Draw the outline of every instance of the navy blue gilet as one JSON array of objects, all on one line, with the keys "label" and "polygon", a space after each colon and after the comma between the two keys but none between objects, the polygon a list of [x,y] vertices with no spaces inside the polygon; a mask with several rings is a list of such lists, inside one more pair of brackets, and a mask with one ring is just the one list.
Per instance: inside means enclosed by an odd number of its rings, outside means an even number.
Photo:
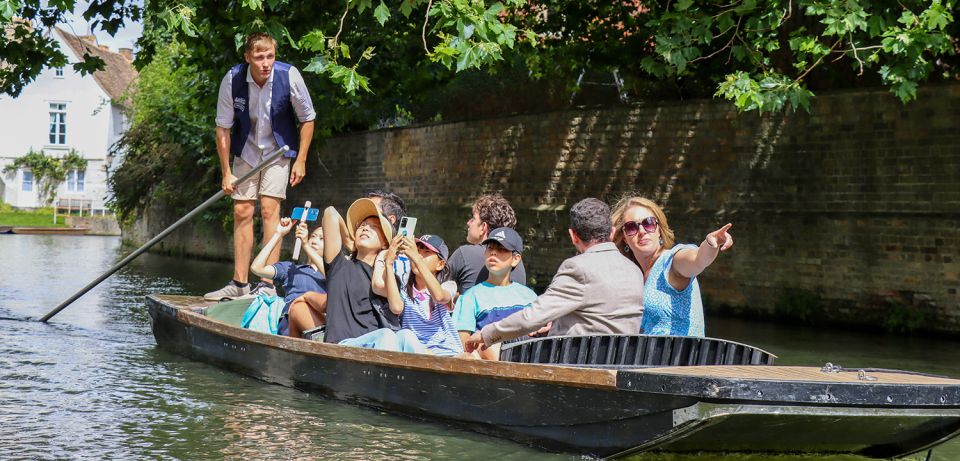
[{"label": "navy blue gilet", "polygon": [[[290,158],[296,158],[299,145],[299,132],[296,125],[297,118],[291,102],[291,95],[289,73],[291,65],[276,60],[273,69],[273,77],[270,115],[273,134],[279,148],[286,145],[291,149],[283,156]],[[236,156],[240,156],[251,129],[251,123],[249,111],[249,87],[246,79],[248,71],[249,64],[243,63],[235,66],[231,69],[232,79],[232,93],[235,123],[231,132],[231,152]]]}]

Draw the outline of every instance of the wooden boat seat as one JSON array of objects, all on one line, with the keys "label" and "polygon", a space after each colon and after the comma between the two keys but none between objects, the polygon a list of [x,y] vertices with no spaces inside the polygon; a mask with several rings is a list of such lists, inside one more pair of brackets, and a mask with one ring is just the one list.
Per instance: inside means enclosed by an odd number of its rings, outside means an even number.
[{"label": "wooden boat seat", "polygon": [[595,335],[591,336],[557,336],[531,339],[502,345],[500,360],[513,362],[547,364],[601,368],[625,368],[712,365],[773,365],[776,356],[758,348],[735,342],[710,338],[642,335]]}]

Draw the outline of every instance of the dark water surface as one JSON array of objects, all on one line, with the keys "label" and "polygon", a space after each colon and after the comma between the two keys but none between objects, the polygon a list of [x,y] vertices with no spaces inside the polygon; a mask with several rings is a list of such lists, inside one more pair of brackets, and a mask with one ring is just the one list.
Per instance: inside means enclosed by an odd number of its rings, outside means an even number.
[{"label": "dark water surface", "polygon": [[[11,459],[341,459],[572,460],[577,456],[550,454],[507,441],[428,422],[422,422],[320,398],[183,359],[156,347],[142,300],[146,293],[197,294],[220,286],[232,272],[227,264],[144,255],[69,307],[45,325],[35,321],[125,255],[118,238],[0,235],[0,460]],[[848,367],[882,367],[910,369],[960,377],[960,364],[955,357],[960,342],[812,329],[782,325],[709,318],[708,334],[748,343],[779,354],[778,364],[823,365],[827,360]],[[642,455],[632,459],[668,460],[721,459],[732,461],[777,460],[853,460],[857,457],[709,456]],[[935,449],[932,460],[960,460],[960,442]]]}]

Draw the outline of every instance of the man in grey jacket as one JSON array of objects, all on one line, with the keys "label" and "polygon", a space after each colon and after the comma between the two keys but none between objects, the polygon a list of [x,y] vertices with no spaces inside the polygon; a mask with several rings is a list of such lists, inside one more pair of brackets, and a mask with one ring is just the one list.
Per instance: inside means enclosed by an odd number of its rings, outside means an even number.
[{"label": "man in grey jacket", "polygon": [[517,312],[498,322],[490,324],[473,334],[464,345],[467,352],[519,337],[553,322],[548,335],[639,334],[643,309],[643,275],[639,267],[619,253],[615,245],[611,242],[612,226],[609,206],[602,201],[594,198],[586,198],[570,208],[570,237],[579,254],[564,261],[547,289],[530,307]]}]

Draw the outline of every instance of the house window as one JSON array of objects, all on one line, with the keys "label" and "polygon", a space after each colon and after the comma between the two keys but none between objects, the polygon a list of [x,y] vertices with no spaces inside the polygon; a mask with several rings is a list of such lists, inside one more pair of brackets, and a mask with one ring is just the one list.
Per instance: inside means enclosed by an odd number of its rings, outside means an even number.
[{"label": "house window", "polygon": [[71,170],[67,175],[67,192],[84,192],[85,171],[77,170]]},{"label": "house window", "polygon": [[33,191],[33,187],[34,177],[32,171],[24,171],[23,174],[22,187],[22,191],[29,192]]},{"label": "house window", "polygon": [[64,75],[64,68],[62,67],[58,67],[56,68],[55,69],[55,76],[57,77],[61,77],[61,79]]},{"label": "house window", "polygon": [[55,145],[62,145],[66,144],[66,103],[50,103],[49,106],[50,110],[49,114],[50,118],[49,143]]}]

